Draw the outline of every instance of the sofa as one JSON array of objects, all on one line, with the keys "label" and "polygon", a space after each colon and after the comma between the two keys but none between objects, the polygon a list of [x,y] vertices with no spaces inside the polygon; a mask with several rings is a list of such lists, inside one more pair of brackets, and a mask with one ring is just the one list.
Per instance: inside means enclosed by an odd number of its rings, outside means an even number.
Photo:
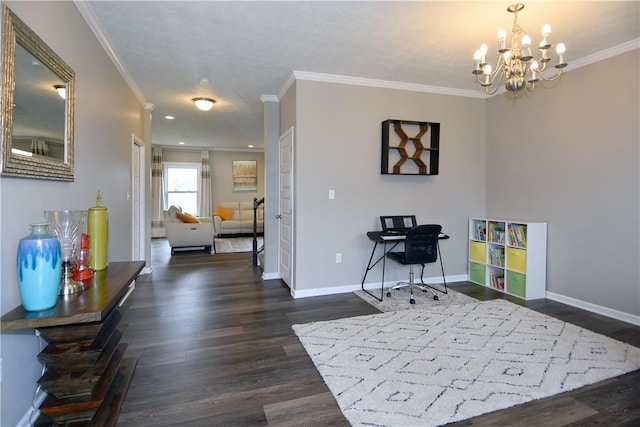
[{"label": "sofa", "polygon": [[[215,236],[218,237],[253,236],[254,217],[253,202],[221,202],[213,213],[213,224]],[[257,234],[263,235],[264,213],[264,206],[262,203],[257,210]]]},{"label": "sofa", "polygon": [[169,209],[164,211],[164,223],[167,239],[171,248],[171,254],[173,255],[176,248],[191,248],[204,247],[204,251],[211,251],[214,239],[214,233],[212,217],[197,217],[184,213],[179,206],[171,206]]}]

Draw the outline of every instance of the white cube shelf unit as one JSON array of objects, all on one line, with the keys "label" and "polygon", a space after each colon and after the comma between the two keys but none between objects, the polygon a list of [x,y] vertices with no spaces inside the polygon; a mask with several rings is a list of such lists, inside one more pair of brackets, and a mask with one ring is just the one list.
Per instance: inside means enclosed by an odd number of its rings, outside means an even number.
[{"label": "white cube shelf unit", "polygon": [[547,223],[485,218],[469,218],[469,281],[524,299],[533,299],[546,298],[546,253]]}]

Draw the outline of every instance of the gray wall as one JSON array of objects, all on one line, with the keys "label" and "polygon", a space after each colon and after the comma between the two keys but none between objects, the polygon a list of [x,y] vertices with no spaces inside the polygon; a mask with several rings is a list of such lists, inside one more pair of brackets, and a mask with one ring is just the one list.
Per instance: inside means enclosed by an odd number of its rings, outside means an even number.
[{"label": "gray wall", "polygon": [[[43,210],[76,209],[87,209],[95,204],[95,192],[102,191],[104,205],[109,209],[109,261],[131,260],[131,205],[126,193],[131,189],[131,143],[132,133],[144,138],[144,110],[101,47],[72,2],[5,2],[8,6],[76,71],[75,149],[75,181],[69,183],[0,177],[0,223],[1,241],[0,252],[1,312],[4,314],[21,304],[17,286],[15,259],[18,240],[29,233],[29,223],[43,221]],[[15,426],[29,409],[42,368],[36,358],[39,344],[32,329],[13,333],[3,333],[0,337],[0,355],[2,359],[1,409],[0,422],[1,426]]]},{"label": "gray wall", "polygon": [[628,53],[578,69],[567,74],[551,90],[538,89],[530,99],[513,99],[502,96],[487,102],[487,215],[548,222],[547,290],[555,294],[635,315],[640,315],[640,274],[638,265],[640,257],[640,210],[639,58],[638,49]]},{"label": "gray wall", "polygon": [[281,135],[290,128],[296,126],[297,96],[297,82],[294,81],[285,94],[281,97],[280,108],[280,133]]},{"label": "gray wall", "polygon": [[[264,194],[265,175],[264,156],[264,152],[243,152],[217,151],[211,153],[213,185],[213,203],[214,209],[220,202],[233,201],[251,202],[254,198],[261,199]],[[232,164],[233,160],[257,160],[258,187],[257,191],[233,191],[232,168]]]},{"label": "gray wall", "polygon": [[[298,80],[295,85],[296,125],[295,155],[296,259],[295,295],[308,290],[358,285],[361,280],[373,245],[366,237],[366,231],[379,229],[379,216],[385,214],[416,214],[420,223],[441,223],[452,238],[442,244],[446,275],[466,275],[467,222],[468,216],[481,215],[485,212],[485,139],[486,105],[485,100],[396,90]],[[381,122],[387,119],[398,119],[437,122],[441,123],[440,150],[440,174],[436,176],[384,176],[380,174],[381,148]],[[392,268],[387,279],[407,277],[406,268]],[[425,278],[439,275],[439,268],[430,265],[425,271]],[[379,270],[375,270],[366,281],[380,282]],[[291,100],[283,96],[283,112],[290,110]],[[291,114],[282,113],[283,124],[291,125]],[[328,189],[335,189],[335,200],[328,200]],[[342,253],[343,263],[335,263],[335,253]]]},{"label": "gray wall", "polygon": [[[254,197],[259,199],[263,198],[265,181],[264,152],[209,151],[211,171],[213,180],[212,191],[212,204],[214,209],[220,202],[233,201],[243,201],[252,202]],[[232,167],[232,160],[256,160],[257,164],[258,182],[258,187],[257,191],[249,191],[233,192]],[[177,149],[163,148],[163,162],[170,162],[201,163],[201,150],[183,150]],[[209,216],[213,212],[201,212],[200,216]]]}]

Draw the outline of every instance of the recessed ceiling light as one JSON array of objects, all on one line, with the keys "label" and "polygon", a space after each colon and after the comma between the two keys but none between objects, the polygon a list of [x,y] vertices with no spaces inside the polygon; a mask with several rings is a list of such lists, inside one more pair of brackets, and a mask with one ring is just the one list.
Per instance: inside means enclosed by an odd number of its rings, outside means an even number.
[{"label": "recessed ceiling light", "polygon": [[179,141],[178,144],[181,145],[185,145],[185,142],[181,141]]},{"label": "recessed ceiling light", "polygon": [[254,148],[254,145],[248,145],[248,148]]},{"label": "recessed ceiling light", "polygon": [[174,120],[175,118],[175,117],[171,115],[168,115],[164,116],[165,119],[170,120]]}]

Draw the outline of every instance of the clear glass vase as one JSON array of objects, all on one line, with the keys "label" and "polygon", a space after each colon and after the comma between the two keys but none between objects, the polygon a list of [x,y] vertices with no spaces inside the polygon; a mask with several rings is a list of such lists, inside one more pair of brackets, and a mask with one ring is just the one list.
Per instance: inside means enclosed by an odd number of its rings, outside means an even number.
[{"label": "clear glass vase", "polygon": [[69,295],[86,289],[86,285],[84,282],[73,280],[72,276],[75,268],[76,259],[79,249],[80,239],[84,229],[84,224],[86,223],[87,211],[75,210],[64,210],[60,211],[45,211],[44,215],[49,224],[50,231],[58,237],[61,246],[62,266],[62,274],[59,293],[61,295]]},{"label": "clear glass vase", "polygon": [[17,271],[19,291],[25,311],[41,311],[54,307],[57,302],[62,269],[61,247],[58,238],[54,235],[49,233],[47,223],[30,224],[31,234],[19,240],[17,255]]}]

